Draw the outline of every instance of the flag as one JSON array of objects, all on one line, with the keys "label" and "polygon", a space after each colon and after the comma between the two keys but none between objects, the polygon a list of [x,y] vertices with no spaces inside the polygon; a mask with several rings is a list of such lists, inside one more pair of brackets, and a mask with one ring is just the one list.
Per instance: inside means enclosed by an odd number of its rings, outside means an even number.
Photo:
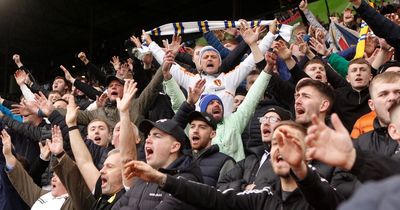
[{"label": "flag", "polygon": [[[217,30],[221,30],[229,28],[236,28],[240,25],[238,21],[226,21],[228,20],[220,21],[211,21],[203,20],[205,21],[181,22],[177,22],[165,24],[145,32],[154,36],[160,36],[178,34],[185,34],[201,32],[205,32]],[[284,24],[279,24],[278,29],[279,34],[284,40],[289,41],[291,36],[292,26]],[[248,21],[249,25],[252,27],[263,25],[269,25],[273,20],[254,20],[252,21]]]},{"label": "flag", "polygon": [[[367,35],[369,28],[366,22],[363,20],[361,23],[361,28],[359,37],[358,42],[356,49],[356,53],[354,59],[361,58],[364,56],[365,50],[365,44],[367,36]],[[372,7],[374,7],[374,4],[371,2],[369,2],[369,5]]]},{"label": "flag", "polygon": [[340,51],[345,50],[350,47],[353,46],[357,45],[358,41],[358,36],[357,32],[337,23],[331,22],[329,29],[329,32],[331,36],[332,40],[332,42],[336,48],[337,51]]}]

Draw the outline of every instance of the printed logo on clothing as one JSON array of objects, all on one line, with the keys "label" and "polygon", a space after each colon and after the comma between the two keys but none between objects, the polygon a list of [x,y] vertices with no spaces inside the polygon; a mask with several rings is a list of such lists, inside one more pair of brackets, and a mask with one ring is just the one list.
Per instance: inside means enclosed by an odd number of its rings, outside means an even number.
[{"label": "printed logo on clothing", "polygon": [[222,83],[220,79],[217,79],[213,81],[215,85],[220,86],[221,86]]}]

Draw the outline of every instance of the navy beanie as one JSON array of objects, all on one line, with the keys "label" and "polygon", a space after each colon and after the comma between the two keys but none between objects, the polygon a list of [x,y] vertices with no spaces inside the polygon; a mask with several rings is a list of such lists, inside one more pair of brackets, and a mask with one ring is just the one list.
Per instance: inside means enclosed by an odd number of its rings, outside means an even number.
[{"label": "navy beanie", "polygon": [[218,100],[222,106],[223,109],[223,104],[221,99],[216,95],[212,94],[207,94],[209,95],[204,95],[200,101],[199,105],[200,107],[200,112],[206,112],[207,107],[212,100]]}]

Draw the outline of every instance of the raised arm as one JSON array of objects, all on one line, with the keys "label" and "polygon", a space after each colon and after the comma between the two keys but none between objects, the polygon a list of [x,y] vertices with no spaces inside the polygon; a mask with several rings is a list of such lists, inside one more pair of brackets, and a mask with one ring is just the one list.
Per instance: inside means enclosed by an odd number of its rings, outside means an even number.
[{"label": "raised arm", "polygon": [[[119,111],[120,119],[120,124],[119,147],[121,156],[122,164],[126,163],[132,160],[137,160],[137,154],[136,143],[138,143],[139,133],[138,135],[138,130],[135,125],[131,121],[129,112],[132,103],[132,99],[137,91],[136,85],[138,84],[132,80],[126,80],[124,86],[124,90],[122,99],[117,98],[117,107]],[[127,187],[132,187],[133,179],[127,179],[123,175],[123,185]],[[122,173],[125,172],[122,167]]]},{"label": "raised arm", "polygon": [[[70,96],[69,101],[67,108],[67,113],[65,117],[66,123],[69,129],[69,135],[71,147],[73,153],[75,158],[76,163],[89,189],[92,191],[95,189],[95,185],[97,181],[100,176],[100,173],[94,164],[90,153],[83,140],[79,130],[77,126],[77,113],[79,108],[76,106],[74,97]],[[61,139],[61,131],[54,133],[59,135]]]},{"label": "raised arm", "polygon": [[304,136],[291,132],[289,127],[281,127],[276,130],[276,141],[271,144],[278,144],[279,152],[283,158],[289,165],[294,175],[299,187],[308,203],[316,209],[336,209],[343,198],[331,187],[327,181],[322,181],[315,171],[314,171],[306,165],[306,160],[305,156],[306,148],[304,140]]},{"label": "raised arm", "polygon": [[32,179],[25,170],[22,165],[15,157],[12,153],[12,147],[11,138],[7,132],[3,129],[0,136],[2,140],[3,148],[3,153],[6,160],[6,171],[10,181],[23,200],[31,207],[41,195],[47,193],[34,183]]},{"label": "raised arm", "polygon": [[188,117],[191,112],[195,110],[195,105],[199,99],[205,88],[206,79],[201,79],[196,82],[196,83],[194,87],[189,87],[188,96],[187,100],[182,103],[179,109],[176,113],[173,118],[179,124],[182,129],[185,129],[188,123]]}]

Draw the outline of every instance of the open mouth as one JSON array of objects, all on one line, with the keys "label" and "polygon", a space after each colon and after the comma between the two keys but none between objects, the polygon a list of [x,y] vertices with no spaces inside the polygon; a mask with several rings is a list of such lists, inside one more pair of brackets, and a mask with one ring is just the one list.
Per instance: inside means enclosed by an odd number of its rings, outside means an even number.
[{"label": "open mouth", "polygon": [[360,82],[364,80],[361,78],[356,78],[355,80],[356,82]]},{"label": "open mouth", "polygon": [[118,92],[114,91],[113,91],[109,94],[112,96],[118,96]]},{"label": "open mouth", "polygon": [[149,147],[145,147],[146,157],[147,158],[148,158],[154,153],[153,149]]},{"label": "open mouth", "polygon": [[270,135],[271,134],[270,129],[266,128],[263,128],[262,133],[264,135]]},{"label": "open mouth", "polygon": [[316,75],[315,78],[317,80],[322,80],[322,76],[320,75]]},{"label": "open mouth", "polygon": [[101,137],[97,136],[94,138],[94,142],[97,144],[101,142]]},{"label": "open mouth", "polygon": [[305,110],[301,108],[296,108],[296,115],[301,115],[305,113]]},{"label": "open mouth", "polygon": [[218,108],[216,108],[212,110],[212,114],[220,114],[221,112],[222,111]]},{"label": "open mouth", "polygon": [[283,163],[284,161],[283,157],[281,156],[283,155],[277,155],[275,158],[275,162],[278,163]]},{"label": "open mouth", "polygon": [[199,142],[200,138],[199,136],[193,136],[192,139],[191,139],[193,144],[197,144]]},{"label": "open mouth", "polygon": [[106,178],[102,177],[101,178],[101,187],[104,188],[107,184],[108,180]]},{"label": "open mouth", "polygon": [[210,63],[208,63],[206,67],[209,68],[207,67],[212,67],[210,68],[214,67],[214,64]]}]

